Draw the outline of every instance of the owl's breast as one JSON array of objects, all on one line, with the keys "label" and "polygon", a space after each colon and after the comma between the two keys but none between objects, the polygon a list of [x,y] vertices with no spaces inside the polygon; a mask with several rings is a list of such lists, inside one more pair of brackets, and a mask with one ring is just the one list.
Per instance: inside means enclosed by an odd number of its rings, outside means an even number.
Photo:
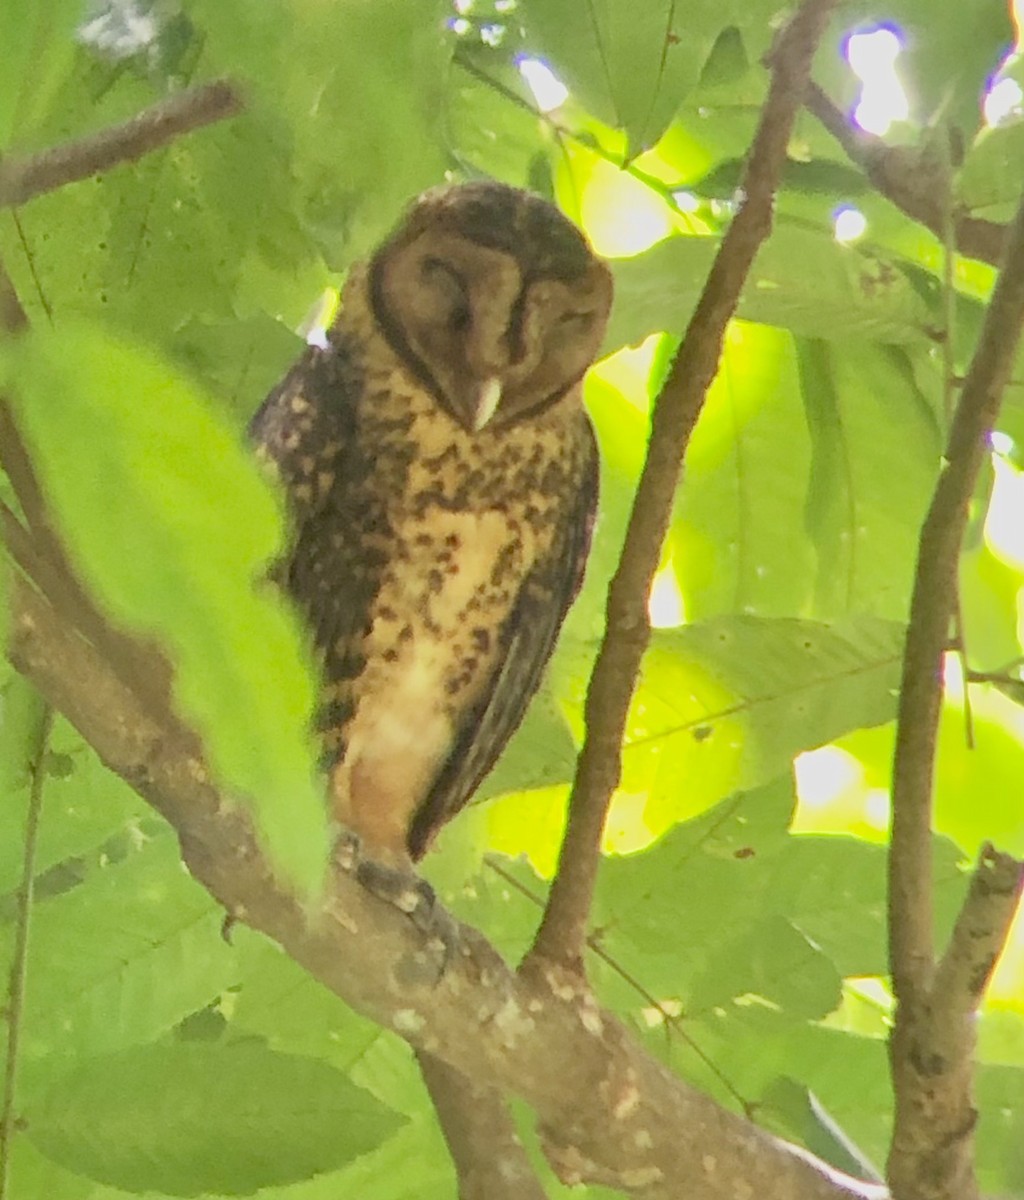
[{"label": "owl's breast", "polygon": [[344,750],[331,778],[336,817],[345,825],[358,830],[380,858],[402,858],[409,824],[451,751],[462,719],[480,700],[503,654],[503,630],[516,601],[519,583],[532,559],[532,535],[503,513],[494,510],[472,513],[433,508],[395,528],[395,551],[383,571],[358,656],[366,665],[353,685],[353,709],[344,731]]},{"label": "owl's breast", "polygon": [[363,468],[337,483],[339,520],[333,523],[349,566],[324,572],[323,577],[359,582],[360,619],[336,645],[326,645],[328,692],[338,720],[324,740],[335,749],[330,781],[335,813],[341,823],[359,832],[371,853],[382,860],[404,861],[410,824],[454,748],[460,731],[480,710],[508,650],[512,619],[525,581],[550,552],[575,465],[562,431],[535,422],[503,432],[468,433],[421,393],[401,396],[392,379],[376,403],[366,407],[360,428]]}]

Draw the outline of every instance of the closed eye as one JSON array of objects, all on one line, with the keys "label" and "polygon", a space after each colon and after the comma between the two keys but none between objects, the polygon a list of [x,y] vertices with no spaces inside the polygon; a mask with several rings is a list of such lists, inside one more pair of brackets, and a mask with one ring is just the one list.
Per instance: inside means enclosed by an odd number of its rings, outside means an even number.
[{"label": "closed eye", "polygon": [[464,278],[451,264],[437,257],[430,256],[423,259],[421,270],[422,276],[427,283],[441,293],[447,309],[446,322],[453,331],[461,332],[467,329],[471,322],[471,310],[469,290]]},{"label": "closed eye", "polygon": [[585,333],[593,324],[596,314],[592,311],[570,311],[560,315],[557,324],[568,331]]}]

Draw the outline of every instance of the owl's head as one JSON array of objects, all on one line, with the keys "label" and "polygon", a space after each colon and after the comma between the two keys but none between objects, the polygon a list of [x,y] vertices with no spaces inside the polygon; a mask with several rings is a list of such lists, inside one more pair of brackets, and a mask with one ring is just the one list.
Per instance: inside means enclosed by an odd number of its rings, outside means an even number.
[{"label": "owl's head", "polygon": [[378,322],[394,350],[456,420],[473,432],[489,424],[504,425],[555,403],[577,384],[599,351],[613,295],[610,270],[593,253],[580,231],[553,206],[537,196],[495,182],[476,182],[430,190],[415,201],[396,231],[374,256],[369,271],[370,296]]}]

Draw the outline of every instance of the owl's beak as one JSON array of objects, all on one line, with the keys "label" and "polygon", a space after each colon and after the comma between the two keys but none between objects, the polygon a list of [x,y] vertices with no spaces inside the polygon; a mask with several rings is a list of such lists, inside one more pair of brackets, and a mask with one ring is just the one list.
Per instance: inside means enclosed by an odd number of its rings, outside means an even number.
[{"label": "owl's beak", "polygon": [[472,432],[479,432],[486,426],[493,417],[501,400],[502,392],[502,382],[497,376],[491,376],[482,382],[469,415]]}]

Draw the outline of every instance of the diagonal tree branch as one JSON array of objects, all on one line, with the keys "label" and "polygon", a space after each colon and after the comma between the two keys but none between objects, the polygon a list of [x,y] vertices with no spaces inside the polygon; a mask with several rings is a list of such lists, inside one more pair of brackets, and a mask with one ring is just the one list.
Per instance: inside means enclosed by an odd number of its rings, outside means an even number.
[{"label": "diagonal tree branch", "polygon": [[773,77],[742,182],[743,203],[726,233],[703,292],[654,409],[648,453],[637,490],[620,562],[608,591],[606,633],[589,683],[585,712],[586,735],[570,800],[568,823],[549,900],[525,968],[537,960],[559,962],[582,974],[586,929],[596,878],[602,833],[611,797],[620,777],[623,734],[635,682],[650,634],[646,602],[665,538],[686,448],[718,366],[724,334],[757,251],[770,232],[772,203],[785,163],[788,140],[809,79],[812,59],[835,0],[806,0],[778,39],[773,56]]},{"label": "diagonal tree branch", "polygon": [[530,980],[514,974],[475,929],[459,927],[459,951],[438,984],[433,952],[413,924],[392,906],[375,899],[343,872],[334,880],[321,911],[314,916],[276,881],[247,819],[213,785],[193,734],[170,720],[156,721],[90,644],[66,626],[41,594],[24,582],[15,587],[10,659],[79,730],[110,768],[129,782],[177,828],[187,867],[228,911],[281,944],[287,953],[354,1008],[484,1087],[522,1097],[536,1111],[555,1167],[566,1182],[599,1182],[645,1200],[678,1200],[683,1179],[689,1200],[733,1200],[738,1195],[756,1195],[762,1200],[880,1200],[885,1191],[848,1178],[774,1138],[690,1088],[654,1059],[614,1017],[599,1008],[585,989],[552,988],[543,973]]},{"label": "diagonal tree branch", "polygon": [[537,1178],[518,1134],[505,1098],[500,1091],[479,1083],[454,1069],[442,1060],[419,1050],[417,1061],[435,1109],[459,1179],[459,1200],[545,1200],[545,1193]]},{"label": "diagonal tree branch", "polygon": [[[926,154],[916,148],[889,145],[880,137],[855,128],[820,86],[812,81],[806,94],[806,107],[839,143],[850,159],[862,169],[878,192],[912,218],[927,227],[940,241],[945,242],[948,222],[945,199],[947,188],[936,185],[927,168]],[[1001,259],[1007,229],[1003,225],[959,212],[953,216],[953,232],[956,249],[962,254],[997,266]]]},{"label": "diagonal tree branch", "polygon": [[[932,789],[944,659],[956,598],[959,554],[970,502],[1024,325],[1024,197],[1008,230],[1004,261],[955,413],[939,478],[921,533],[904,659],[893,770],[891,845],[889,859],[889,958],[897,1011],[891,1046],[896,1112],[888,1175],[894,1196],[969,1200],[978,1193],[973,1171],[972,1132],[975,1115],[971,1097],[973,1033],[970,1020],[988,972],[972,974],[971,987],[947,991],[964,972],[956,956],[965,952],[965,930],[985,908],[992,924],[984,940],[989,948],[1008,924],[1018,893],[1012,881],[1013,863],[983,855],[976,880],[937,978],[933,944],[932,851]],[[982,906],[978,889],[988,898]],[[1000,885],[986,886],[994,876]]]},{"label": "diagonal tree branch", "polygon": [[31,199],[115,166],[134,161],[189,132],[242,112],[243,104],[240,92],[231,81],[219,80],[184,91],[157,103],[126,121],[81,138],[23,158],[6,159],[0,163],[0,208],[20,205]]}]

